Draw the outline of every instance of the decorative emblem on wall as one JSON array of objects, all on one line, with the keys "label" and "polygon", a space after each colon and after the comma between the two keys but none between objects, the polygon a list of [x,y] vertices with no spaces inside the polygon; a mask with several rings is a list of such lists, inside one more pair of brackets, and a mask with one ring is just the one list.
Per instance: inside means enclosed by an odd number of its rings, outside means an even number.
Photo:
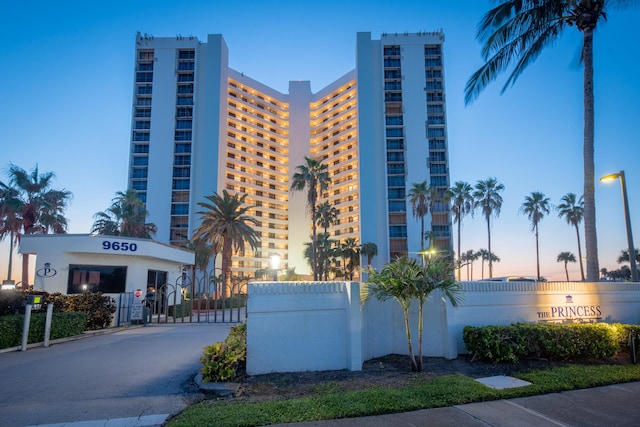
[{"label": "decorative emblem on wall", "polygon": [[56,275],[57,271],[53,268],[52,268],[50,263],[45,263],[43,268],[40,269],[36,271],[37,276],[45,278],[52,277]]}]

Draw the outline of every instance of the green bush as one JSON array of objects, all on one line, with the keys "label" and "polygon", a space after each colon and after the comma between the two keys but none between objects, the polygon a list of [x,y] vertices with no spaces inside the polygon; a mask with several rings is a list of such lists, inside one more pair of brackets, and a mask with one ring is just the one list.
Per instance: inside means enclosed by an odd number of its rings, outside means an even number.
[{"label": "green bush", "polygon": [[184,301],[183,304],[172,305],[168,307],[168,316],[177,317],[175,318],[182,317],[189,317],[192,313],[191,304],[189,304],[189,301]]},{"label": "green bush", "polygon": [[0,291],[0,316],[3,316],[17,314],[21,307],[25,297],[23,296],[25,295],[23,291],[15,290],[5,289]]},{"label": "green bush", "polygon": [[60,294],[54,294],[50,296],[54,305],[54,310],[57,305],[63,307],[62,311],[84,313],[88,316],[86,330],[92,330],[103,329],[109,327],[112,321],[112,317],[116,310],[115,300],[99,292],[97,293],[87,293],[72,295],[60,296]]},{"label": "green bush", "polygon": [[[79,335],[85,330],[87,321],[87,315],[83,313],[53,313],[52,317],[50,339],[56,339]],[[22,339],[24,323],[24,314],[5,316],[0,317],[0,348],[5,348],[19,346],[22,344]],[[30,344],[44,341],[44,337],[46,320],[46,313],[32,313],[30,319],[29,332],[27,342]]]},{"label": "green bush", "polygon": [[517,362],[522,359],[532,357],[558,360],[570,358],[585,359],[591,358],[598,359],[610,357],[624,349],[628,345],[630,333],[640,333],[640,327],[633,325],[611,324],[604,323],[584,324],[565,324],[517,323],[508,326],[502,325],[493,325],[481,327],[465,326],[463,330],[463,340],[467,350],[472,356],[472,361],[477,359],[497,362]]},{"label": "green bush", "polygon": [[237,370],[246,360],[246,324],[243,323],[232,327],[228,336],[224,342],[218,342],[210,346],[205,347],[203,356],[200,360],[203,364],[201,371],[204,382],[224,382],[235,377]]}]

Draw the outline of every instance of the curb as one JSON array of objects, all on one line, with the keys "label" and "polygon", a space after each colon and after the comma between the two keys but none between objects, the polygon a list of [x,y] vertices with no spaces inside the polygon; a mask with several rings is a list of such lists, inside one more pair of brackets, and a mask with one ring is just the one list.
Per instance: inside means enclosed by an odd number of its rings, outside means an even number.
[{"label": "curb", "polygon": [[[89,331],[85,331],[80,335],[50,340],[49,345],[57,344],[67,342],[74,341],[95,336],[108,334],[118,332],[123,330],[132,329],[145,326],[143,325],[130,325],[132,326],[108,328],[97,330]],[[16,351],[21,351],[22,347],[20,344],[20,346],[8,347],[0,350],[0,354],[5,353]],[[37,343],[33,343],[27,344],[27,350],[32,348],[43,347],[45,342],[39,342]]]}]

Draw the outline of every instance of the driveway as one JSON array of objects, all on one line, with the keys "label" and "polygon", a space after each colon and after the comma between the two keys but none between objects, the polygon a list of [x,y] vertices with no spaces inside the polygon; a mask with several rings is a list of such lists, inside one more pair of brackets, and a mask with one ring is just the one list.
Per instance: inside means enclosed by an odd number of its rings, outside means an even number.
[{"label": "driveway", "polygon": [[[159,425],[169,416],[177,413],[201,397],[193,381],[201,365],[200,360],[205,346],[224,340],[233,324],[223,323],[194,323],[190,324],[155,324],[142,327],[134,327],[107,334],[94,336],[44,347],[31,348],[24,352],[19,351],[0,353],[0,376],[2,383],[0,390],[0,425],[4,427],[17,427],[97,420],[121,420],[120,425]],[[101,421],[95,425],[105,425]]]}]

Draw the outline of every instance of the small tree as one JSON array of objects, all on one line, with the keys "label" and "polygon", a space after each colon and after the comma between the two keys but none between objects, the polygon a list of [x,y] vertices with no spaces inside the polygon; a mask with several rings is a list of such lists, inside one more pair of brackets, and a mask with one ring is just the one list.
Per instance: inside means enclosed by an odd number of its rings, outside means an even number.
[{"label": "small tree", "polygon": [[404,257],[400,257],[385,266],[379,274],[372,269],[369,269],[369,277],[366,283],[367,291],[364,295],[365,300],[373,296],[382,301],[393,299],[400,304],[403,312],[406,336],[411,366],[412,371],[419,371],[418,365],[415,358],[412,344],[409,320],[409,310],[414,294],[414,290],[422,279],[423,270],[415,260]]},{"label": "small tree", "polygon": [[418,282],[415,291],[415,297],[419,303],[418,332],[419,341],[418,348],[418,371],[423,371],[422,353],[423,331],[423,312],[424,304],[434,291],[440,290],[444,297],[455,307],[462,301],[462,289],[460,283],[455,281],[454,276],[454,265],[448,257],[429,257],[423,269],[422,280]]},{"label": "small tree", "polygon": [[[399,303],[403,312],[406,336],[412,371],[422,371],[423,367],[422,358],[423,315],[424,304],[434,290],[441,290],[446,298],[455,306],[461,301],[461,286],[454,280],[453,271],[453,263],[447,258],[430,258],[423,266],[414,259],[405,257],[400,257],[384,267],[380,273],[376,273],[373,269],[369,269],[369,277],[365,285],[367,289],[363,297],[364,301],[373,296],[382,301],[393,299]],[[409,321],[409,310],[414,299],[419,304],[418,327],[418,339],[419,345],[417,362],[414,354]]]}]

